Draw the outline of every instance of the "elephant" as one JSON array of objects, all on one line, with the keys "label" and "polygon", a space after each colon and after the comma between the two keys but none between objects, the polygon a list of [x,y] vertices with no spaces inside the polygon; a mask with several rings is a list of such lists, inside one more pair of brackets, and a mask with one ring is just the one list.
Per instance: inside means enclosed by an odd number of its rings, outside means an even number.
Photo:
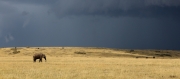
[{"label": "elephant", "polygon": [[44,58],[45,59],[45,63],[46,61],[46,55],[42,53],[36,53],[33,55],[33,59],[35,63],[37,58],[38,60],[39,58],[39,62],[42,62],[42,58]]}]

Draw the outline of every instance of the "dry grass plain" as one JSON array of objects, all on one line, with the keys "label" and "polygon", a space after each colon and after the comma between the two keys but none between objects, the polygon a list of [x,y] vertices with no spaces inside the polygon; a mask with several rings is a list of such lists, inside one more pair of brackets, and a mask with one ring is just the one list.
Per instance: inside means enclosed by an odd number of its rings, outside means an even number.
[{"label": "dry grass plain", "polygon": [[[0,48],[0,79],[180,79],[180,68],[179,51],[167,50],[124,50],[104,48],[90,48],[68,47],[31,47],[29,48],[25,47],[17,48],[17,50],[21,52],[20,53],[14,54],[12,53],[14,49],[15,48]],[[47,56],[47,62],[46,62],[38,63],[40,62],[33,63],[32,55],[37,52],[41,52],[46,54]],[[151,57],[155,56],[156,58],[154,59]],[[148,57],[147,59],[145,58]]]}]

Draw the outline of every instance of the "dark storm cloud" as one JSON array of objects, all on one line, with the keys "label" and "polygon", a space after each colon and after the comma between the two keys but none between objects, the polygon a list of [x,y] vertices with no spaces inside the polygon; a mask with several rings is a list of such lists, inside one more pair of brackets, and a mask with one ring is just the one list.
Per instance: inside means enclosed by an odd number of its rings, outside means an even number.
[{"label": "dark storm cloud", "polygon": [[16,12],[15,11],[18,9],[12,6],[7,3],[0,2],[0,14],[4,14]]},{"label": "dark storm cloud", "polygon": [[22,15],[26,16],[24,15],[28,15],[28,12],[27,11],[23,11],[22,14]]},{"label": "dark storm cloud", "polygon": [[[74,15],[74,16],[81,15],[89,15],[108,16],[115,16],[113,17],[121,16],[140,17],[154,17],[158,16],[163,17],[167,16],[168,17],[173,15],[176,16],[180,13],[179,12],[180,0],[137,0],[139,1],[133,0],[42,0],[44,1],[38,0],[3,0],[0,2],[7,2],[17,4],[22,4],[41,5],[49,5],[50,9],[50,11],[46,11],[50,14],[50,12],[54,12],[58,17],[62,17]],[[1,10],[6,10],[7,9],[3,9]],[[1,11],[3,12],[5,11]]]},{"label": "dark storm cloud", "polygon": [[179,14],[180,10],[179,11],[180,5],[180,0],[137,0],[99,0],[74,0],[60,0],[55,4],[57,5],[53,6],[51,10],[57,15],[60,17],[62,17],[72,15],[76,16],[79,15],[89,15],[112,16],[116,17],[117,16],[124,16],[145,17],[150,17],[163,16],[161,17],[172,16],[172,15],[176,16]]},{"label": "dark storm cloud", "polygon": [[179,49],[180,41],[179,43],[180,38],[176,38],[180,35],[179,29],[180,5],[180,0],[42,0],[0,0],[0,39],[3,41],[0,41],[0,46],[62,46],[84,46],[103,47],[126,48],[136,48],[143,49],[141,48],[150,49]]},{"label": "dark storm cloud", "polygon": [[49,5],[53,4],[59,0],[42,0],[44,1],[40,0],[1,0],[1,2],[6,2],[18,4],[28,4],[41,5]]}]

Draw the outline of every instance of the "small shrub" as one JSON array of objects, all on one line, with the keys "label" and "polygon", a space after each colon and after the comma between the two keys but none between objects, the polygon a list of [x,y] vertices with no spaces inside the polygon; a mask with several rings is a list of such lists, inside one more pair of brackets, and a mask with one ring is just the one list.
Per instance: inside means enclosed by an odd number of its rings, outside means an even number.
[{"label": "small shrub", "polygon": [[157,50],[154,52],[162,52],[158,50]]},{"label": "small shrub", "polygon": [[77,54],[87,54],[85,52],[81,51],[77,51],[73,53]]},{"label": "small shrub", "polygon": [[176,78],[178,76],[172,75],[168,76],[171,78]]},{"label": "small shrub", "polygon": [[163,53],[159,53],[161,54],[156,54],[154,55],[163,56],[161,57],[167,56],[172,57],[172,55],[171,54]]},{"label": "small shrub", "polygon": [[13,54],[21,53],[20,52],[20,51],[14,51]]},{"label": "small shrub", "polygon": [[129,52],[134,52],[134,50],[130,50]]},{"label": "small shrub", "polygon": [[16,48],[10,50],[13,50],[13,54],[16,54],[21,52],[16,50],[18,49],[15,47]]}]

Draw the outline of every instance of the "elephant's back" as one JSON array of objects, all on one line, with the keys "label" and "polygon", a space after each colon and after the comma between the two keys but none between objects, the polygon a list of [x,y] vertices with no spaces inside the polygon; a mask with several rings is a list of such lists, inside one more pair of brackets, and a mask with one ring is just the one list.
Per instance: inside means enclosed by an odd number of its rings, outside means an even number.
[{"label": "elephant's back", "polygon": [[43,55],[43,53],[35,53],[33,56],[33,57]]}]

